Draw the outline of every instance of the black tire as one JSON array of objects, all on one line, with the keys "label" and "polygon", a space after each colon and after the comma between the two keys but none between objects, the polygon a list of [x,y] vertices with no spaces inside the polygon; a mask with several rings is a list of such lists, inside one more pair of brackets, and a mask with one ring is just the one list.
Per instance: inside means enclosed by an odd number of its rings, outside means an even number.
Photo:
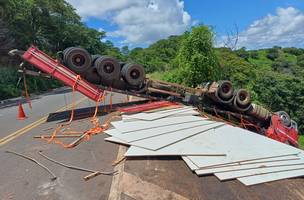
[{"label": "black tire", "polygon": [[241,107],[248,107],[251,103],[251,96],[249,92],[247,90],[243,89],[239,89],[236,94],[235,97],[236,103]]},{"label": "black tire", "polygon": [[92,66],[94,66],[97,59],[101,57],[101,55],[98,54],[90,56],[92,57]]},{"label": "black tire", "polygon": [[289,115],[284,111],[280,111],[276,113],[278,114],[278,115],[282,121],[282,123],[285,125],[283,126],[290,127],[291,123],[291,119]]},{"label": "black tire", "polygon": [[81,74],[85,72],[91,67],[92,61],[91,55],[85,50],[86,49],[75,47],[71,47],[66,49],[63,51],[63,57],[65,65],[66,65],[73,71],[79,74]]},{"label": "black tire", "polygon": [[70,47],[66,48],[66,49],[62,51],[62,60],[63,64],[65,64],[66,66],[65,60],[67,59],[66,55],[67,55],[69,50],[73,49],[75,47]]},{"label": "black tire", "polygon": [[144,82],[145,78],[145,73],[144,69],[142,65],[127,63],[129,64],[124,65],[121,71],[122,76],[123,78],[129,85],[134,86],[138,86],[142,84]]},{"label": "black tire", "polygon": [[98,74],[101,76],[102,80],[111,81],[119,80],[120,78],[120,65],[118,61],[114,58],[107,56],[101,56],[103,57],[99,57],[95,62],[94,65],[97,70]]},{"label": "black tire", "polygon": [[219,97],[223,100],[229,100],[233,97],[234,91],[232,84],[230,81],[220,81],[219,84],[217,92]]},{"label": "black tire", "polygon": [[94,68],[96,67],[90,67],[85,73],[84,78],[85,76],[85,79],[91,83],[96,84],[100,84],[101,80],[100,76],[98,74],[96,69]]}]

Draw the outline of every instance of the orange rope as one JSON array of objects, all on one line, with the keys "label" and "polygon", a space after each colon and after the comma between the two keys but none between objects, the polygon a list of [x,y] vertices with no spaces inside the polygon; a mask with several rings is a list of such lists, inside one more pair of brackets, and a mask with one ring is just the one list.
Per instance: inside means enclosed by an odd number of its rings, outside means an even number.
[{"label": "orange rope", "polygon": [[108,92],[104,91],[104,98],[102,100],[103,108],[103,112],[107,112],[106,105],[105,107],[106,103],[106,99],[107,93]]},{"label": "orange rope", "polygon": [[72,87],[72,106],[70,118],[68,122],[66,123],[61,124],[58,126],[57,127],[53,132],[50,138],[48,139],[47,140],[48,143],[51,143],[53,140],[56,144],[56,142],[55,138],[58,132],[65,126],[69,126],[73,120],[74,116],[75,104],[75,88],[77,83],[80,78],[79,74],[78,76],[77,74],[76,79],[74,85]]},{"label": "orange rope", "polygon": [[23,73],[23,79],[25,94],[26,100],[28,104],[30,109],[32,109],[32,105],[30,99],[27,86],[25,73]]},{"label": "orange rope", "polygon": [[[95,135],[104,131],[108,129],[110,125],[111,120],[115,117],[119,117],[117,116],[113,116],[106,120],[105,120],[104,124],[100,126],[98,117],[97,117],[99,105],[100,101],[101,103],[102,101],[105,106],[105,98],[107,94],[104,92],[101,97],[96,103],[94,114],[90,120],[93,126],[88,130],[84,132],[70,131],[63,131],[62,134],[71,134],[82,133],[82,134],[78,139],[73,142],[68,144],[64,143],[60,140],[56,139],[56,135],[61,131],[63,127],[68,126],[70,125],[73,120],[74,116],[75,104],[75,88],[77,83],[80,78],[80,76],[78,75],[72,88],[73,89],[72,94],[72,106],[71,115],[69,120],[67,123],[61,124],[56,128],[49,139],[42,137],[42,139],[47,140],[48,144],[52,142],[56,144],[60,145],[65,148],[72,148],[78,145],[82,140],[86,140],[86,141],[90,140],[92,135]],[[112,91],[111,89],[110,103],[110,107],[112,110]],[[104,106],[104,110],[106,107]]]},{"label": "orange rope", "polygon": [[110,103],[109,101],[110,107],[110,113],[112,110],[112,105],[113,101],[112,96],[113,95],[112,92],[112,88],[110,88]]}]

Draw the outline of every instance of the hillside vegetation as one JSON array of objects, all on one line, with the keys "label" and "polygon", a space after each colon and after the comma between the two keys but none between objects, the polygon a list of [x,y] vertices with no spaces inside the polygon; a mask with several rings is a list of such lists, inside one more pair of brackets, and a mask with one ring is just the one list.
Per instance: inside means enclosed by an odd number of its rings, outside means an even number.
[{"label": "hillside vegetation", "polygon": [[[32,44],[54,56],[56,52],[70,46],[80,46],[85,48],[92,54],[106,54],[114,56],[121,60],[143,64],[150,77],[179,83],[191,86],[196,86],[204,82],[223,79],[231,80],[235,87],[250,89],[254,101],[274,111],[285,110],[299,123],[300,132],[304,133],[304,127],[302,123],[304,119],[304,49],[294,48],[282,48],[277,46],[272,48],[256,50],[247,50],[243,48],[236,50],[232,50],[228,48],[217,48],[213,47],[214,36],[212,30],[206,26],[197,26],[179,36],[172,36],[158,41],[146,48],[135,48],[131,50],[126,46],[120,49],[116,47],[110,42],[101,42],[107,33],[89,28],[81,22],[81,18],[76,13],[74,8],[63,0],[9,0],[0,2],[0,6],[6,11],[2,20],[9,30],[16,47],[24,50]],[[18,76],[15,68],[6,66],[6,63],[0,63],[2,67],[0,74],[0,99],[8,98],[21,95],[22,86],[16,87]],[[30,78],[29,87],[31,92],[39,91],[54,87],[58,87],[60,83],[36,78]]]},{"label": "hillside vegetation", "polygon": [[[121,57],[120,49],[115,47],[112,43],[108,41],[103,43],[101,39],[105,37],[105,32],[100,32],[94,29],[89,28],[81,22],[81,18],[76,13],[74,8],[64,0],[8,0],[4,1],[0,1],[0,11],[6,11],[0,13],[0,100],[22,95],[23,81],[17,87],[18,77],[21,76],[17,74],[17,64],[12,64],[3,58],[8,56],[7,54],[9,49],[2,49],[9,40],[11,48],[26,49],[33,44],[37,46],[51,55],[55,56],[56,52],[64,49],[70,46],[80,46],[85,48],[93,54],[106,54]],[[44,91],[51,88],[61,86],[60,82],[53,80],[48,80],[31,77],[27,80],[30,93]],[[9,30],[8,35],[1,30]]]},{"label": "hillside vegetation", "polygon": [[165,40],[161,40],[144,49],[133,49],[129,54],[129,59],[143,64],[150,73],[151,78],[181,83],[190,86],[194,86],[204,82],[223,79],[232,81],[235,87],[240,88],[246,88],[250,91],[254,101],[273,111],[284,110],[290,114],[292,118],[298,122],[300,132],[304,134],[304,125],[303,127],[304,116],[304,49],[294,48],[283,48],[276,46],[272,48],[256,50],[247,50],[243,48],[234,51],[228,48],[214,48],[212,45],[213,32],[207,27],[203,26],[198,26],[180,36],[172,36]]}]

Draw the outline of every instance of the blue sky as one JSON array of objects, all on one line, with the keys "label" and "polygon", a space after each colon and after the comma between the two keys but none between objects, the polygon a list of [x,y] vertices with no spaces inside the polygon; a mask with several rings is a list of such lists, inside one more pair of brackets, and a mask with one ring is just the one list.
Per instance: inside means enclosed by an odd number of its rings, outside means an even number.
[{"label": "blue sky", "polygon": [[244,30],[254,21],[260,19],[264,17],[268,14],[275,14],[276,9],[280,7],[284,8],[292,6],[303,11],[304,9],[304,0],[295,0],[291,1],[281,0],[213,0],[202,0],[204,1],[196,0],[185,1],[185,10],[189,12],[194,19],[196,19],[205,24],[215,26],[217,31],[221,34],[225,34],[227,30],[233,28],[233,24],[236,23],[240,30]]},{"label": "blue sky", "polygon": [[131,47],[142,46],[146,46],[160,39],[166,38],[170,35],[176,35],[181,34],[192,26],[199,24],[205,24],[214,27],[216,34],[216,44],[220,46],[224,45],[223,41],[227,40],[227,33],[232,31],[235,32],[235,24],[237,25],[239,33],[239,47],[244,46],[250,49],[270,47],[274,45],[304,47],[304,0],[250,0],[246,1],[238,0],[187,0],[183,1],[179,0],[114,0],[110,1],[100,0],[68,0],[77,10],[78,14],[82,16],[85,23],[90,27],[107,32],[107,39],[111,40],[117,46],[129,45]]}]

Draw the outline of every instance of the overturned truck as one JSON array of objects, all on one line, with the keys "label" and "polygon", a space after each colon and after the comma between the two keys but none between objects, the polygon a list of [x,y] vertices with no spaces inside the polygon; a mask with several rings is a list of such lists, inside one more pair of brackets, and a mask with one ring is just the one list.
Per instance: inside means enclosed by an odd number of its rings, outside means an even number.
[{"label": "overturned truck", "polygon": [[[96,101],[103,90],[110,90],[115,92],[148,98],[152,100],[169,100],[195,106],[201,111],[219,119],[235,124],[240,125],[244,128],[254,131],[281,142],[289,144],[298,147],[298,133],[297,124],[285,111],[272,112],[259,105],[252,103],[250,93],[244,89],[235,89],[230,81],[221,81],[205,83],[195,88],[187,87],[177,84],[146,78],[144,67],[138,64],[121,62],[115,58],[104,55],[91,55],[85,49],[78,47],[70,47],[58,53],[58,57],[56,61],[35,47],[31,46],[27,51],[11,50],[10,55],[18,55],[41,71],[57,79],[70,86],[74,86],[72,82],[77,81],[80,76],[82,80],[79,83],[78,91]],[[20,70],[31,75],[41,75],[41,73],[33,72],[24,68]]]}]

